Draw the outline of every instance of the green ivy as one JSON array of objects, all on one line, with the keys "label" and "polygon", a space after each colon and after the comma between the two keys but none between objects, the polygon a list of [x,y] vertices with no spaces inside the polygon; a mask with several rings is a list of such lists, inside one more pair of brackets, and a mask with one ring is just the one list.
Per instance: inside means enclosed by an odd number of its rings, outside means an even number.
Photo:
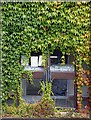
[{"label": "green ivy", "polygon": [[[36,2],[27,2],[16,2],[18,3],[10,2],[12,3],[6,2],[8,3],[2,3],[2,30],[3,34],[2,41],[2,64],[3,69],[2,74],[3,72],[2,83],[2,101],[4,102],[8,99],[8,95],[11,91],[15,93],[17,93],[17,87],[19,92],[21,90],[19,86],[20,86],[21,82],[21,76],[23,69],[23,68],[20,63],[20,56],[23,55],[29,56],[31,52],[31,51],[35,51],[40,50],[43,54],[44,55],[48,53],[49,50],[51,54],[57,48],[59,48],[62,53],[70,54],[70,52],[73,52],[75,57],[75,64],[80,64],[81,66],[83,61],[85,61],[89,67],[90,65],[88,56],[90,55],[89,49],[89,45],[85,42],[90,42],[89,36],[90,34],[89,30],[90,22],[90,6],[89,2]],[[19,94],[19,96],[21,96],[21,92]]]},{"label": "green ivy", "polygon": [[32,85],[33,83],[32,79],[33,81],[33,71],[24,70],[22,73],[23,75],[22,79],[23,78],[24,78],[28,80]]}]

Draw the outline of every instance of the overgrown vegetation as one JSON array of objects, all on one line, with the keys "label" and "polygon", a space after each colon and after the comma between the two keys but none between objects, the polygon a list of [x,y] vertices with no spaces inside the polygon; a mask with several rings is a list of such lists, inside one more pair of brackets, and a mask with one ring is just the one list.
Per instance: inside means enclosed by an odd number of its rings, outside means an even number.
[{"label": "overgrown vegetation", "polygon": [[22,73],[22,78],[28,80],[32,85],[33,83],[33,71],[24,70]]},{"label": "overgrown vegetation", "polygon": [[9,107],[6,103],[3,107],[3,112],[4,114],[8,114],[15,115],[19,117],[47,117],[49,115],[54,115],[55,109],[55,104],[50,95],[51,95],[52,91],[51,89],[52,85],[51,83],[46,81],[46,83],[42,82],[41,83],[41,90],[43,93],[43,95],[41,99],[35,103],[34,104],[30,104],[23,101],[21,101],[19,106],[17,108],[14,104],[10,106]]},{"label": "overgrown vegetation", "polygon": [[[3,33],[2,42],[2,71],[3,75],[2,76],[2,102],[5,103],[9,97],[10,92],[14,92],[14,99],[21,99],[21,87],[20,89],[21,79],[22,73],[24,68],[21,66],[20,61],[20,56],[23,55],[30,57],[31,50],[32,51],[36,51],[40,50],[41,51],[43,55],[48,53],[49,50],[51,54],[57,47],[64,54],[70,55],[70,52],[73,52],[75,59],[74,66],[75,64],[77,73],[75,83],[77,86],[77,101],[79,108],[81,108],[81,104],[82,96],[81,86],[84,85],[83,81],[83,76],[80,76],[80,73],[84,70],[82,69],[84,61],[87,65],[89,71],[91,64],[90,66],[91,56],[90,47],[88,46],[91,46],[90,39],[90,34],[89,30],[90,22],[89,16],[90,18],[90,3],[88,2],[41,2],[20,3],[16,3],[12,2],[10,3],[6,2],[8,3],[3,3],[2,8],[2,29]],[[89,96],[91,96],[91,83],[89,79],[87,76],[88,80],[88,84],[84,84],[89,86]],[[91,97],[89,97],[90,105],[91,107]],[[90,75],[90,71],[89,73],[88,77]]]},{"label": "overgrown vegetation", "polygon": [[[43,93],[43,95],[41,99],[35,103],[34,104],[26,103],[26,101],[22,100],[21,101],[18,107],[17,107],[13,104],[9,106],[10,105],[4,104],[2,108],[3,108],[2,117],[16,117],[20,118],[19,117],[38,118],[53,117],[57,118],[62,117],[78,117],[80,116],[81,118],[85,117],[89,117],[89,111],[86,109],[82,109],[81,112],[79,112],[72,108],[59,108],[59,110],[56,106],[55,108],[55,104],[50,95],[51,95],[52,91],[51,88],[52,84],[50,82],[46,81],[45,83],[43,82],[41,82],[41,90]],[[84,114],[81,114],[82,113]]]}]

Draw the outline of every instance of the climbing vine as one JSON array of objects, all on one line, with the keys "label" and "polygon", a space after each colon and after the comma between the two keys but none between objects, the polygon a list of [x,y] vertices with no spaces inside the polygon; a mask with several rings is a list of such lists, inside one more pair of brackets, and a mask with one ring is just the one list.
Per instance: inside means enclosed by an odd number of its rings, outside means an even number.
[{"label": "climbing vine", "polygon": [[[68,56],[72,51],[73,53],[75,58],[75,62],[77,73],[76,82],[80,95],[77,95],[77,99],[78,101],[82,94],[80,90],[81,86],[86,82],[83,78],[79,76],[83,74],[82,64],[84,61],[87,65],[88,69],[90,68],[89,56],[91,56],[89,47],[90,41],[89,37],[90,33],[89,30],[90,18],[89,20],[90,14],[90,3],[88,2],[66,2],[68,3],[62,2],[32,2],[28,3],[26,2],[18,3],[14,3],[10,2],[12,3],[3,3],[2,6],[2,35],[3,33],[2,42],[2,61],[3,69],[2,74],[3,72],[2,83],[2,99],[4,103],[8,98],[11,91],[15,93],[14,94],[18,93],[18,96],[21,96],[21,91],[20,87],[21,81],[21,75],[23,71],[24,67],[20,65],[20,56],[23,55],[30,56],[31,51],[36,51],[40,50],[42,53],[44,57],[48,52],[53,53],[53,52],[57,47],[64,54],[65,52]],[[62,60],[64,61],[64,56]],[[45,65],[44,62],[43,65]],[[81,101],[82,97],[80,100]]]},{"label": "climbing vine", "polygon": [[23,79],[27,79],[31,84],[33,84],[33,80],[32,82],[33,76],[33,71],[25,70],[22,72],[22,77]]}]

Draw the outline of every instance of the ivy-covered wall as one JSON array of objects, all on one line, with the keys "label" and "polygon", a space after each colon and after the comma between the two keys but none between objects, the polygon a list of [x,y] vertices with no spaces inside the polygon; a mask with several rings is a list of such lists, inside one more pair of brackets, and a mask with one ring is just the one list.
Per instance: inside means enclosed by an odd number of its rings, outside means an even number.
[{"label": "ivy-covered wall", "polygon": [[[20,87],[21,75],[23,71],[23,68],[20,64],[20,57],[21,55],[25,55],[30,56],[31,51],[36,51],[41,50],[43,54],[45,54],[49,51],[52,52],[58,47],[63,54],[70,54],[70,52],[73,52],[75,59],[75,64],[77,68],[78,71],[81,66],[82,66],[82,62],[85,61],[89,67],[90,65],[89,58],[90,54],[89,50],[90,38],[90,34],[89,29],[90,21],[89,16],[90,18],[90,3],[86,2],[34,2],[14,3],[10,2],[12,3],[3,3],[2,8],[2,31],[3,35],[2,40],[2,61],[3,69],[2,74],[3,72],[2,85],[2,93],[3,101],[7,100],[11,91],[14,92],[15,98],[18,93],[19,98],[20,92]],[[79,79],[78,82],[80,81]]]}]

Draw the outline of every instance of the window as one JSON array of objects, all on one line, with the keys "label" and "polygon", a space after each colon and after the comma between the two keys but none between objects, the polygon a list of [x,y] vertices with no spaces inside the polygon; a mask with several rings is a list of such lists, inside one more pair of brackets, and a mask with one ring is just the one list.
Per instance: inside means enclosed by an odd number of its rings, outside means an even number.
[{"label": "window", "polygon": [[39,92],[40,90],[40,84],[41,80],[39,79],[34,79],[33,82],[33,84],[30,84],[28,80],[26,86],[26,95],[41,95],[41,92]]},{"label": "window", "polygon": [[88,103],[87,97],[88,98],[89,97],[88,90],[89,87],[88,86],[84,86],[80,89],[82,89],[82,98],[83,96],[82,103],[83,107],[85,107]]},{"label": "window", "polygon": [[42,55],[41,51],[37,52],[31,52],[31,58],[29,60],[29,65],[32,67],[38,67],[42,66]]},{"label": "window", "polygon": [[21,65],[26,66],[30,65],[29,64],[29,60],[28,57],[24,56],[26,55],[21,55]]},{"label": "window", "polygon": [[[63,62],[61,60],[62,54],[58,49],[56,50],[55,50],[53,54],[50,55],[50,59],[51,65],[59,65]],[[68,62],[68,57],[69,56],[65,55],[65,64],[69,63]]]},{"label": "window", "polygon": [[52,90],[55,96],[66,96],[67,94],[67,80],[53,80],[52,85]]},{"label": "window", "polygon": [[[44,77],[44,68],[42,68],[42,54],[39,50],[39,52],[33,52],[32,51],[31,56],[28,60],[28,63],[26,62],[28,66],[27,68],[26,66],[26,70],[35,70],[34,74],[35,72],[37,75],[35,76],[39,75],[39,79],[38,76],[36,79],[36,76],[33,80],[34,83],[32,84],[29,83],[29,81],[22,80],[23,86],[24,92],[25,90],[25,95],[22,96],[30,96],[29,99],[30,102],[33,103],[32,98],[31,100],[32,96],[35,100],[35,101],[40,99],[41,98],[41,94],[43,93],[39,92],[40,90],[40,82],[44,79],[43,75]],[[73,80],[66,80],[68,79],[61,76],[61,79],[60,77],[58,78],[54,77],[53,81],[52,82],[52,90],[54,94],[53,96],[52,94],[53,99],[55,100],[55,104],[58,106],[63,106],[67,107],[68,106],[67,99],[68,101],[68,96],[70,96],[70,95],[74,96],[74,85]],[[62,62],[61,60],[62,54],[58,49],[56,49],[53,54],[50,55],[50,76],[48,77],[52,78],[52,74],[56,74],[57,76],[57,73],[61,74],[60,72],[74,71],[73,66],[71,71],[70,68],[71,70],[71,66],[67,65],[63,66],[60,66]],[[69,58],[66,54],[65,56],[65,64],[69,64],[68,58]],[[43,73],[42,78],[40,78],[40,74],[42,72]],[[73,105],[73,99],[71,105],[72,107]],[[40,72],[40,73],[36,73],[39,72]],[[27,62],[27,59],[26,60]],[[70,101],[71,103],[71,100]]]},{"label": "window", "polygon": [[67,80],[59,79],[55,79],[54,81],[53,79],[52,86],[52,90],[54,94],[53,99],[55,100],[55,104],[56,106],[67,107],[74,107],[74,97],[73,99],[74,93],[74,81],[72,80]]}]

